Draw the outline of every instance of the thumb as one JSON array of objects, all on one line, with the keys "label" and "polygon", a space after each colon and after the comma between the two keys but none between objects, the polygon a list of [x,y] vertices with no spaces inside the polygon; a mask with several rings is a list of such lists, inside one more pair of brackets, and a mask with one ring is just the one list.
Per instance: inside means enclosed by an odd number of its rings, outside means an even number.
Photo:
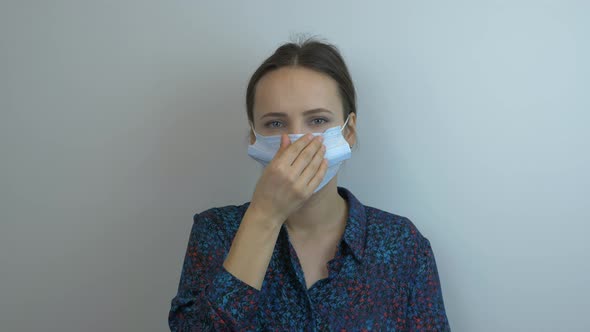
[{"label": "thumb", "polygon": [[286,148],[290,145],[290,141],[289,137],[285,134],[281,134],[281,141],[280,146],[276,154],[276,156],[277,156],[281,155]]},{"label": "thumb", "polygon": [[291,144],[290,138],[285,134],[281,134],[281,143],[280,148],[283,149],[287,147]]}]

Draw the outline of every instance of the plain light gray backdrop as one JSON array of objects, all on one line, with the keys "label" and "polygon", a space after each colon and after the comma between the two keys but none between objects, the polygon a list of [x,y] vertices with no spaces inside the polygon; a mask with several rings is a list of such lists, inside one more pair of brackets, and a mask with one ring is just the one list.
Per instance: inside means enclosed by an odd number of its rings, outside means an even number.
[{"label": "plain light gray backdrop", "polygon": [[588,331],[590,254],[589,245],[590,93],[589,1],[25,1],[0,2],[0,219],[0,327],[1,331],[166,331],[169,302],[176,293],[193,215],[209,207],[248,202],[260,173],[260,165],[246,155],[248,126],[244,102],[247,81],[257,66],[278,46],[300,32],[318,36],[338,45],[349,67],[358,92],[358,128],[360,144],[339,174],[338,183],[350,189],[363,203],[409,217],[433,245],[452,331]]}]

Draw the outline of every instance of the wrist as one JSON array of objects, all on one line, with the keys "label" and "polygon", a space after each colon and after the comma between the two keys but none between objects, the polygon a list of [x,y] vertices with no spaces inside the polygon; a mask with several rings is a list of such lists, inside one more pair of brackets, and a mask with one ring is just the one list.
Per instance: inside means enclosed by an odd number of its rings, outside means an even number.
[{"label": "wrist", "polygon": [[258,206],[251,203],[244,216],[243,221],[261,228],[265,230],[274,231],[279,230],[282,225],[286,219],[281,216],[274,216]]}]

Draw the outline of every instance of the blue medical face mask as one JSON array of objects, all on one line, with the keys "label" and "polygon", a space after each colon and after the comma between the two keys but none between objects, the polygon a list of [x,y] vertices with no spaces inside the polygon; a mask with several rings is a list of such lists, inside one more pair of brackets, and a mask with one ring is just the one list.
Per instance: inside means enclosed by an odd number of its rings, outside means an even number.
[{"label": "blue medical face mask", "polygon": [[[313,136],[324,136],[323,144],[327,148],[324,156],[328,162],[328,167],[324,178],[315,190],[314,193],[321,189],[324,186],[336,175],[343,161],[351,158],[351,150],[349,144],[343,136],[342,132],[346,125],[350,116],[350,113],[342,127],[338,126],[332,127],[326,130],[322,133],[312,133]],[[250,121],[250,125],[256,137],[255,143],[248,146],[248,155],[259,162],[265,167],[269,164],[276,154],[280,147],[281,141],[281,135],[264,136],[259,134],[254,131],[253,125]],[[292,143],[306,134],[288,134]]]}]

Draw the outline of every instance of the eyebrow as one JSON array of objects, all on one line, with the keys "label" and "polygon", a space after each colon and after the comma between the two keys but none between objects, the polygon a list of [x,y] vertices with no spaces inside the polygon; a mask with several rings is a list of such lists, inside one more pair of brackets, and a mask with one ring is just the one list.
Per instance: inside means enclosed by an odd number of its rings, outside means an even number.
[{"label": "eyebrow", "polygon": [[[304,115],[320,113],[324,113],[324,112],[332,114],[332,111],[322,108],[318,108],[309,110],[303,112]],[[266,117],[274,116],[281,117],[286,117],[287,115],[286,113],[278,112],[271,112],[263,115],[260,119],[262,119]]]}]

